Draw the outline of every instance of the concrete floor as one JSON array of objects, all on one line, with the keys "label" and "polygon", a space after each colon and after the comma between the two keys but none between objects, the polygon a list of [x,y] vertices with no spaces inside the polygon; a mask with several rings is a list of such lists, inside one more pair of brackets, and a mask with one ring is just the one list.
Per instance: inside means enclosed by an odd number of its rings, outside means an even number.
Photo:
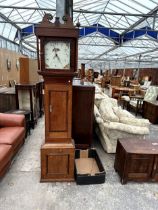
[{"label": "concrete floor", "polygon": [[[38,124],[34,130],[32,130],[31,135],[27,137],[26,141],[24,145],[16,156],[9,171],[1,181],[0,184],[0,210],[82,210],[131,210],[158,210],[158,183],[141,183],[129,182],[125,185],[121,184],[118,174],[114,170],[113,166],[114,162],[114,154],[106,154],[101,147],[96,141],[94,145],[97,149],[106,171],[106,180],[104,184],[94,185],[86,185],[82,186],[78,185],[74,182],[70,183],[40,183],[40,147],[44,139],[44,120],[42,117],[38,122]],[[153,137],[157,138],[158,126],[152,126],[151,133]]]}]

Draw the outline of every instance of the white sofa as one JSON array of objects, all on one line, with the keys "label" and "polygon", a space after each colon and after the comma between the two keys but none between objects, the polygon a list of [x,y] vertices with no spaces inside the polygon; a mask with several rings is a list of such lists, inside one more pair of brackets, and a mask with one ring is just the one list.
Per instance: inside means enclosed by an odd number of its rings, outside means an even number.
[{"label": "white sofa", "polygon": [[127,137],[127,139],[132,137],[140,139],[144,139],[147,134],[148,136],[149,132],[149,124],[150,126],[149,120],[145,119],[138,119],[132,115],[132,114],[118,106],[117,101],[116,99],[111,98],[107,95],[102,92],[98,87],[96,87],[95,100],[94,113],[96,125],[95,123],[95,130],[99,138],[104,149],[107,153],[115,153],[116,149],[117,139]]}]

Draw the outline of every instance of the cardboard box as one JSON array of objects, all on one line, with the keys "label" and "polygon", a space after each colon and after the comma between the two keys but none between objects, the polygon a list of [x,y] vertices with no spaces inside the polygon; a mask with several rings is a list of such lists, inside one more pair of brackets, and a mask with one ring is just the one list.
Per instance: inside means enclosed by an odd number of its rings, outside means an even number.
[{"label": "cardboard box", "polygon": [[93,184],[100,184],[105,182],[105,170],[97,153],[96,149],[88,149],[86,150],[75,150],[75,173],[76,183],[80,185]]}]

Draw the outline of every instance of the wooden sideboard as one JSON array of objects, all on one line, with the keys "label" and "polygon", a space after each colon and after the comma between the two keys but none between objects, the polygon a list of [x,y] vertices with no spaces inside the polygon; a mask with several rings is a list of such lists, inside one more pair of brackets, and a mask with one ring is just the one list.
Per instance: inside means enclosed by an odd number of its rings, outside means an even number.
[{"label": "wooden sideboard", "polygon": [[43,104],[42,97],[42,82],[38,82],[36,83],[18,84],[15,85],[16,101],[16,108],[19,109],[27,110],[31,111],[31,127],[34,128],[35,124],[36,124],[38,119],[42,114],[42,102]]},{"label": "wooden sideboard", "polygon": [[158,101],[151,101],[153,102],[149,101],[151,102],[147,101],[143,101],[143,117],[149,119],[150,122],[154,124],[157,124],[158,122]]},{"label": "wooden sideboard", "polygon": [[76,148],[81,148],[85,149],[90,147],[92,143],[93,133],[93,116],[94,104],[94,100],[95,88],[93,84],[89,82],[86,82],[82,83],[81,80],[74,80],[73,83],[73,87],[72,114],[72,138],[74,139]]},{"label": "wooden sideboard", "polygon": [[0,88],[0,112],[4,112],[3,113],[8,111],[12,109],[16,109],[16,105],[15,92],[15,88],[10,88],[4,87],[6,88]]}]

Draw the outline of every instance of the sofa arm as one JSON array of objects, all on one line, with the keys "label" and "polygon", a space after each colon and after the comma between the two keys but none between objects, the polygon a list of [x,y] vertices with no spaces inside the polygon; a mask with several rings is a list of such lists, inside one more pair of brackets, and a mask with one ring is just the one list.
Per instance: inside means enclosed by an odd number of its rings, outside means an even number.
[{"label": "sofa arm", "polygon": [[0,127],[25,127],[25,116],[23,115],[12,114],[0,113]]}]

